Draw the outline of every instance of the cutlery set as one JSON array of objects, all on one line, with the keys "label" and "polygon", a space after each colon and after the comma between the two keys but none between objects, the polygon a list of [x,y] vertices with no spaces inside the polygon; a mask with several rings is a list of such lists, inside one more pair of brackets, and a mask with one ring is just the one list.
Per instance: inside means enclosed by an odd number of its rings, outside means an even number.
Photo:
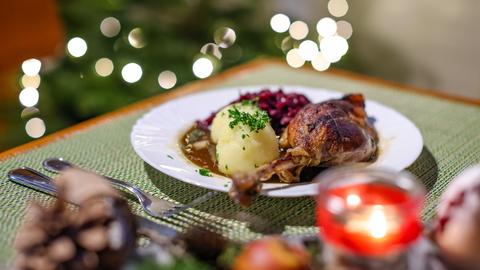
[{"label": "cutlery set", "polygon": [[[210,191],[186,204],[178,204],[159,198],[153,196],[143,191],[139,188],[127,182],[109,177],[103,176],[111,185],[121,190],[126,191],[135,196],[138,202],[146,213],[155,218],[164,218],[172,216],[204,202],[217,194],[217,191]],[[45,175],[40,172],[28,167],[22,167],[9,171],[8,178],[15,183],[20,184],[53,196],[57,195],[57,189],[53,182],[52,178]],[[162,235],[172,237],[176,235],[176,231],[171,228],[154,222],[140,216],[136,216],[137,223],[140,228],[153,230]],[[43,161],[43,168],[51,172],[58,173],[69,168],[79,167],[61,158],[50,158]]]}]

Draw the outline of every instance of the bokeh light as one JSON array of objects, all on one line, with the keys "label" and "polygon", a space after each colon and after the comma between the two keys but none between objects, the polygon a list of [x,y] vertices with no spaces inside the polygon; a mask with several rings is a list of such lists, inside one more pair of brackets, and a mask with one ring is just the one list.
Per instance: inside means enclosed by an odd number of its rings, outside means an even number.
[{"label": "bokeh light", "polygon": [[320,43],[320,47],[321,51],[326,59],[330,62],[333,63],[339,61],[342,56],[348,51],[348,43],[343,37],[339,36],[333,36],[331,37],[326,37],[322,39]]},{"label": "bokeh light", "polygon": [[306,40],[301,42],[298,49],[299,51],[300,56],[305,60],[308,61],[310,61],[318,54],[319,50],[318,44],[311,40]]},{"label": "bokeh light", "polygon": [[19,96],[19,100],[22,105],[26,107],[30,107],[34,106],[38,103],[39,99],[39,93],[37,89],[30,87],[26,87],[20,92]]},{"label": "bokeh light", "polygon": [[319,71],[324,71],[328,69],[330,65],[330,62],[324,57],[323,53],[319,52],[311,62],[313,68]]},{"label": "bokeh light", "polygon": [[29,76],[33,76],[38,74],[41,68],[41,63],[38,59],[32,58],[24,61],[23,62],[21,66],[22,70],[25,74]]},{"label": "bokeh light", "polygon": [[165,89],[169,89],[175,86],[177,81],[177,77],[176,77],[175,73],[169,70],[164,70],[166,71],[161,72],[158,77],[158,82],[160,86],[161,87]]},{"label": "bokeh light", "polygon": [[206,43],[200,50],[200,52],[206,55],[212,56],[220,60],[222,58],[222,54],[218,45],[214,43]]},{"label": "bokeh light", "polygon": [[39,118],[33,118],[29,120],[28,120],[25,126],[26,133],[31,137],[33,138],[37,138],[41,137],[45,134],[46,128],[45,124],[43,120]]},{"label": "bokeh light", "polygon": [[130,83],[134,83],[141,79],[143,73],[142,70],[141,66],[135,63],[129,63],[124,66],[121,71],[122,78],[127,82]]},{"label": "bokeh light", "polygon": [[213,71],[213,63],[209,59],[202,57],[201,57],[194,62],[192,68],[194,75],[199,78],[205,78],[211,75]]},{"label": "bokeh light", "polygon": [[25,88],[26,87],[38,88],[41,82],[41,79],[39,75],[37,74],[38,75],[31,76],[27,75],[23,75],[21,78],[21,86]]},{"label": "bokeh light", "polygon": [[344,37],[342,38],[348,39],[352,36],[353,32],[353,30],[352,26],[349,22],[342,20],[337,22],[337,33],[338,35]]},{"label": "bokeh light", "polygon": [[32,118],[34,116],[40,113],[40,110],[38,108],[34,107],[27,107],[23,109],[21,113],[21,118],[26,119]]},{"label": "bokeh light", "polygon": [[83,39],[79,37],[75,37],[71,39],[70,39],[67,44],[67,49],[69,54],[74,57],[79,57],[83,56],[86,53],[87,49],[87,44],[84,39]]},{"label": "bokeh light", "polygon": [[298,68],[304,65],[305,61],[300,55],[299,50],[294,48],[289,51],[288,52],[286,56],[286,60],[288,64],[289,65],[294,68]]},{"label": "bokeh light", "polygon": [[345,0],[330,0],[328,3],[327,7],[330,14],[336,17],[340,17],[344,16],[348,12],[349,6],[347,1]]},{"label": "bokeh light", "polygon": [[109,76],[113,71],[114,67],[113,63],[110,59],[106,58],[102,58],[98,60],[97,60],[95,64],[95,70],[98,75],[104,77]]},{"label": "bokeh light", "polygon": [[274,32],[281,33],[288,31],[291,23],[289,17],[284,14],[283,14],[280,13],[273,16],[272,17],[270,21],[270,25]]},{"label": "bokeh light", "polygon": [[281,43],[281,50],[285,53],[286,53],[295,46],[293,44],[297,42],[291,38],[292,37],[288,36],[284,38]]},{"label": "bokeh light", "polygon": [[337,30],[337,25],[335,21],[331,18],[327,17],[323,17],[325,18],[320,19],[317,24],[316,27],[318,34],[322,36],[323,37],[327,37],[335,35],[335,34]]},{"label": "bokeh light", "polygon": [[301,21],[296,21],[292,23],[289,28],[289,33],[292,38],[297,40],[301,40],[305,38],[308,34],[309,31],[308,26],[305,22]]},{"label": "bokeh light", "polygon": [[130,45],[135,48],[142,48],[146,45],[144,37],[143,32],[140,28],[135,28],[129,32],[128,36],[128,40]]},{"label": "bokeh light", "polygon": [[219,46],[222,48],[227,48],[234,44],[234,43],[236,39],[236,34],[234,30],[230,28],[226,27],[222,27],[222,28],[217,29],[214,34],[214,42]]},{"label": "bokeh light", "polygon": [[110,38],[115,36],[119,33],[121,29],[121,25],[118,19],[117,19],[113,17],[108,17],[104,19],[103,19],[100,25],[100,30],[103,35]]}]

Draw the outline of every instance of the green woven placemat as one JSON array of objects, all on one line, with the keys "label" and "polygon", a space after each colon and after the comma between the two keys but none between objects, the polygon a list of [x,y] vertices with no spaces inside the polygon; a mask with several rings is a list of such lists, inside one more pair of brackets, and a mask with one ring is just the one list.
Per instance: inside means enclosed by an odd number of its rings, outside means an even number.
[{"label": "green woven placemat", "polygon": [[[480,161],[480,108],[402,91],[397,91],[393,88],[361,82],[323,73],[295,70],[279,65],[263,65],[252,72],[242,73],[217,84],[214,88],[248,85],[262,84],[305,85],[345,92],[359,91],[365,94],[368,98],[392,107],[408,117],[420,128],[424,138],[425,146],[420,157],[408,170],[419,177],[429,189],[423,217],[427,220],[433,216],[435,203],[449,181],[462,170],[471,165]],[[0,262],[10,262],[14,255],[12,244],[16,230],[22,221],[23,215],[30,199],[34,199],[41,202],[51,202],[52,198],[8,181],[6,177],[8,170],[21,166],[27,166],[41,170],[41,161],[49,157],[60,156],[93,170],[114,177],[130,181],[145,190],[157,196],[182,203],[186,203],[207,192],[203,189],[175,180],[155,170],[146,164],[135,154],[130,145],[129,136],[133,124],[145,111],[132,113],[75,134],[67,138],[26,153],[11,158],[0,163]],[[220,231],[230,238],[243,241],[260,236],[264,229],[249,228],[247,222],[239,221],[239,216],[254,216],[269,222],[269,230],[288,234],[307,234],[316,233],[314,213],[314,200],[310,198],[298,198],[278,199],[262,197],[240,215],[237,214],[241,209],[230,201],[225,194],[221,194],[195,208],[160,222],[181,230],[192,224],[201,223]],[[131,203],[132,207],[137,213],[142,214],[137,204]]]}]

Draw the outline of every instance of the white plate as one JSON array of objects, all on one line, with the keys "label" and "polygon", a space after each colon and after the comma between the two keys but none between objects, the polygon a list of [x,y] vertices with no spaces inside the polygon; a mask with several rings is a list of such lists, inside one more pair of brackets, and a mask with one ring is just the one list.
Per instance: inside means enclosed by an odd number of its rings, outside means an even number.
[{"label": "white plate", "polygon": [[[276,90],[280,86],[251,86],[245,87],[218,89],[189,95],[164,103],[150,111],[137,121],[131,134],[131,143],[137,154],[147,163],[158,170],[179,180],[202,187],[227,193],[231,183],[231,179],[217,175],[211,177],[202,176],[196,171],[198,167],[189,161],[183,154],[179,145],[179,139],[184,132],[189,129],[195,120],[206,118],[213,111],[217,110],[238,97],[240,93],[256,91],[266,88]],[[392,109],[371,100],[366,100],[366,110],[369,116],[375,118],[374,125],[379,135],[379,155],[377,161],[367,166],[386,168],[391,170],[400,171],[413,163],[420,154],[423,146],[423,142],[421,134],[415,125],[404,116]],[[316,183],[284,184],[267,183],[263,185],[263,194],[274,197],[292,197],[313,195],[317,192]],[[302,86],[281,86],[285,92],[296,92],[304,94],[313,102],[320,102],[327,99],[342,97],[342,93],[321,89],[309,88]]]}]

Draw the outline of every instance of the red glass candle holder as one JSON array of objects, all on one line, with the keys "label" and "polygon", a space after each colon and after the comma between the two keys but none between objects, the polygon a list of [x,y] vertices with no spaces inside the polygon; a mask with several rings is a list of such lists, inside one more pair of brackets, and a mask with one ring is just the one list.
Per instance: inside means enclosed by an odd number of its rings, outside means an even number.
[{"label": "red glass candle holder", "polygon": [[401,253],[421,236],[423,226],[420,217],[420,212],[423,206],[425,190],[422,184],[417,181],[415,177],[407,173],[396,173],[382,170],[364,169],[344,169],[330,170],[318,176],[319,192],[317,199],[317,224],[324,240],[335,248],[353,255],[372,257],[390,256]]}]

